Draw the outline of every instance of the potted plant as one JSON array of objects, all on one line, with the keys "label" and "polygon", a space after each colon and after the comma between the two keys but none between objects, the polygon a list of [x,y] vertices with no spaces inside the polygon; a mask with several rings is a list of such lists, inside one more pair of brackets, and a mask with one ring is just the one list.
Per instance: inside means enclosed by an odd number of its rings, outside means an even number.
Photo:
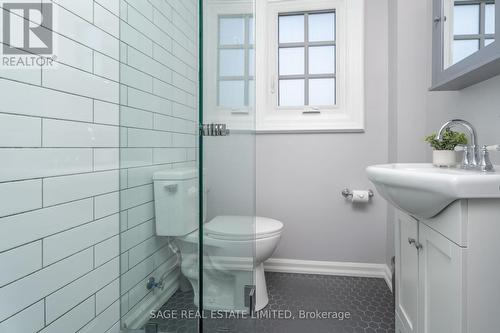
[{"label": "potted plant", "polygon": [[468,141],[464,133],[457,132],[447,129],[443,135],[442,140],[436,140],[436,134],[433,134],[426,137],[425,140],[433,149],[433,165],[440,167],[454,167],[457,163],[457,153],[454,148],[459,145],[466,145]]}]

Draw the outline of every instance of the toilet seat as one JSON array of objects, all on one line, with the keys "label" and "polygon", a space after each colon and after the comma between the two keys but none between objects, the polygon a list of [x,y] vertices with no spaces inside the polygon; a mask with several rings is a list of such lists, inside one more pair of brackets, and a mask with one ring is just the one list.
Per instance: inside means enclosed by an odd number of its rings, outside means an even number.
[{"label": "toilet seat", "polygon": [[209,222],[204,225],[204,234],[208,237],[215,239],[237,241],[241,241],[256,240],[280,235],[283,229],[283,224],[279,221],[270,218],[245,216],[217,216]]}]

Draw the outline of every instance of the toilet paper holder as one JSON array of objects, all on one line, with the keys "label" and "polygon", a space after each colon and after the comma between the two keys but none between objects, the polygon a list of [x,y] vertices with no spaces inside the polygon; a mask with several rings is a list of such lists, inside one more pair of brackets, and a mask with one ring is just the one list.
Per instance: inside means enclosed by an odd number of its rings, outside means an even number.
[{"label": "toilet paper holder", "polygon": [[[341,193],[344,198],[348,199],[352,197],[353,196],[353,192],[348,188],[345,188]],[[369,189],[368,192],[370,198],[374,197],[374,193],[373,190]]]}]

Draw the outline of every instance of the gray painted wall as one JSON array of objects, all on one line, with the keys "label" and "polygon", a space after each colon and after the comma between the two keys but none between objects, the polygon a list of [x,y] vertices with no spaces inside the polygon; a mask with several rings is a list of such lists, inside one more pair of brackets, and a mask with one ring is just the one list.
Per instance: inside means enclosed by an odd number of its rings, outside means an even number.
[{"label": "gray painted wall", "polygon": [[380,196],[376,196],[370,205],[355,207],[344,200],[340,193],[345,186],[355,189],[373,188],[366,176],[365,169],[368,165],[387,162],[388,158],[388,32],[388,1],[366,1],[366,92],[366,133],[294,134],[261,134],[257,136],[257,211],[259,215],[279,219],[286,225],[280,245],[275,254],[275,258],[373,263],[386,263],[386,238],[387,204]]},{"label": "gray painted wall", "polygon": [[[431,98],[427,112],[427,125],[428,131],[436,131],[443,122],[452,118],[462,118],[471,122],[475,127],[478,133],[479,140],[479,144],[500,144],[500,75],[491,79],[451,94],[452,98],[448,98],[446,108],[441,107],[444,104],[443,99]],[[493,162],[500,165],[500,153],[491,152],[491,157]]]},{"label": "gray painted wall", "polygon": [[[427,37],[428,33],[424,26],[427,15],[427,5],[425,1],[392,1],[389,10],[389,97],[389,140],[388,145],[390,162],[425,162],[427,149],[425,144],[422,140],[426,133],[426,114],[428,78],[427,69],[428,64],[427,51],[430,55],[430,41]],[[388,205],[386,238],[387,242],[386,261],[389,265],[391,258],[394,254],[394,209]]]}]

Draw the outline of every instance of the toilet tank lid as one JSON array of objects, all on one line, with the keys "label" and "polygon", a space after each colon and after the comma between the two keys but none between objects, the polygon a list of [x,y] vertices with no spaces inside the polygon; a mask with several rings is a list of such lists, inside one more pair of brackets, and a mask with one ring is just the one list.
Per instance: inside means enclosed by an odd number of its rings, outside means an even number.
[{"label": "toilet tank lid", "polygon": [[190,167],[192,168],[186,168],[168,169],[160,171],[154,173],[153,178],[153,180],[184,180],[196,178],[198,177],[198,168]]}]

